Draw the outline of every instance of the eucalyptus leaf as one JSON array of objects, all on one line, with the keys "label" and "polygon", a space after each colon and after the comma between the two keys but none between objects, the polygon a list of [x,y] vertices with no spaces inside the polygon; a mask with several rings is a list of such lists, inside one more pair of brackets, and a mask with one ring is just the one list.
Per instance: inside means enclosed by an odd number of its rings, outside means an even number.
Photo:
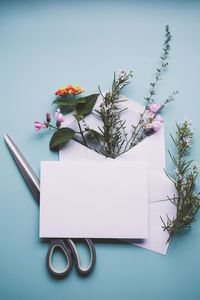
[{"label": "eucalyptus leaf", "polygon": [[91,113],[94,106],[99,95],[100,94],[93,94],[88,96],[79,98],[77,103],[75,107],[77,114],[84,116],[85,116]]},{"label": "eucalyptus leaf", "polygon": [[50,141],[50,150],[53,151],[59,151],[60,146],[61,147],[67,142],[72,139],[75,133],[75,131],[70,128],[60,128],[54,133]]}]

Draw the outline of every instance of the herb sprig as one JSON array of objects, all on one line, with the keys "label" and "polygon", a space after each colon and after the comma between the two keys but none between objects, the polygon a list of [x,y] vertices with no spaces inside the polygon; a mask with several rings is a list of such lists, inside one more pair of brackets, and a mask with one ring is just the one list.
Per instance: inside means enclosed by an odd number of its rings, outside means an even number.
[{"label": "herb sprig", "polygon": [[99,142],[100,148],[99,152],[106,157],[115,158],[120,155],[123,146],[126,140],[125,126],[125,122],[121,118],[122,113],[126,108],[122,109],[119,103],[123,101],[119,97],[121,90],[130,82],[128,81],[132,76],[132,70],[128,74],[122,70],[117,78],[114,72],[114,77],[112,85],[112,90],[105,93],[105,95],[102,94],[100,87],[99,88],[100,93],[102,97],[102,101],[99,107],[99,109],[95,110],[97,116],[101,119],[103,124],[102,127],[99,127],[100,133],[97,132],[88,128],[88,130],[96,139]]},{"label": "herb sprig", "polygon": [[170,102],[174,101],[174,96],[178,93],[175,91],[167,97],[163,104],[159,103],[155,104],[154,95],[156,95],[156,86],[161,77],[162,72],[167,68],[168,64],[167,59],[170,47],[171,35],[167,24],[163,51],[161,57],[161,63],[156,72],[156,76],[154,81],[150,83],[151,87],[149,96],[145,97],[146,103],[145,107],[139,118],[138,123],[129,130],[129,134],[126,130],[126,122],[122,117],[122,113],[126,108],[122,109],[120,105],[120,94],[122,90],[129,82],[130,77],[132,77],[132,72],[127,73],[123,71],[118,75],[117,80],[115,73],[112,85],[112,89],[104,95],[103,95],[99,87],[100,93],[102,97],[102,102],[98,110],[96,110],[97,117],[99,117],[103,123],[102,127],[99,127],[99,132],[96,131],[90,128],[85,124],[85,130],[89,132],[100,148],[96,151],[107,157],[114,158],[128,151],[138,144],[143,139],[159,129],[163,120],[157,112],[165,107]]},{"label": "herb sprig", "polygon": [[[170,49],[170,43],[172,36],[169,30],[169,25],[166,25],[165,30],[166,31],[164,44],[162,49],[162,53],[160,57],[161,61],[160,65],[156,70],[155,80],[154,81],[150,83],[150,89],[148,97],[144,97],[146,103],[144,111],[140,114],[140,118],[136,126],[132,126],[133,130],[131,136],[128,141],[126,145],[125,151],[127,151],[134,147],[137,143],[141,141],[146,134],[146,114],[149,110],[149,106],[153,103],[155,103],[154,97],[156,94],[156,89],[158,81],[161,80],[161,76],[163,72],[167,69],[168,65],[168,61],[167,60]],[[164,102],[162,106],[162,110],[163,109],[165,105],[173,101],[174,101],[174,96],[179,92],[177,91],[173,91],[173,93],[169,96],[167,98]]]},{"label": "herb sprig", "polygon": [[200,207],[200,193],[195,193],[195,188],[196,180],[199,174],[197,167],[193,162],[193,160],[189,160],[185,159],[190,155],[190,148],[192,144],[193,140],[193,133],[190,127],[190,121],[186,121],[182,124],[176,124],[177,129],[175,139],[171,134],[171,137],[177,149],[177,154],[173,155],[169,150],[169,154],[176,168],[176,170],[172,173],[166,173],[169,178],[174,184],[176,191],[176,195],[173,196],[173,198],[167,198],[176,206],[177,210],[176,217],[170,219],[167,215],[167,222],[165,223],[161,217],[163,225],[163,229],[168,231],[169,237],[168,242],[176,232],[182,229],[190,227],[191,223],[195,221],[195,216],[197,212]]}]

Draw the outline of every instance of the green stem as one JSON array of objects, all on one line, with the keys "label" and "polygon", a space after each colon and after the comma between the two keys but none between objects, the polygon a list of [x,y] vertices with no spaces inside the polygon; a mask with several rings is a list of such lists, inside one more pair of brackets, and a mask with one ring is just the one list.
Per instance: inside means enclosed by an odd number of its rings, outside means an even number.
[{"label": "green stem", "polygon": [[[50,127],[54,129],[59,129],[59,128],[54,126],[50,124],[48,124],[49,126]],[[75,131],[76,134],[81,134],[81,132],[76,131],[78,132]],[[83,134],[85,131],[82,131]]]},{"label": "green stem", "polygon": [[[142,114],[141,115],[140,119],[138,123],[134,129],[134,130],[130,138],[126,144],[124,151],[125,152],[126,152],[132,148],[134,146],[132,146],[134,143],[135,138],[137,137],[140,131],[144,124],[142,124],[144,115],[147,110],[147,108],[146,106]],[[131,142],[131,144],[129,147],[129,143]],[[140,128],[139,125],[140,125],[141,125]],[[139,128],[138,130],[138,126]]]},{"label": "green stem", "polygon": [[81,135],[84,143],[87,148],[88,146],[84,136],[81,126],[79,121],[77,120],[78,125],[80,132]]},{"label": "green stem", "polygon": [[48,126],[55,129],[57,129],[59,128],[52,125],[49,123],[48,122]]}]

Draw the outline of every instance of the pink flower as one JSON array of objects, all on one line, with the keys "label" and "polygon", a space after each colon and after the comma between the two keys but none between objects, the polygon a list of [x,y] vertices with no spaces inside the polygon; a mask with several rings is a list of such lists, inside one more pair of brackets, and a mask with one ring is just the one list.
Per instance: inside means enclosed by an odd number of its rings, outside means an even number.
[{"label": "pink flower", "polygon": [[165,122],[164,121],[162,117],[161,117],[158,113],[154,119],[154,121],[159,121],[161,123]]},{"label": "pink flower", "polygon": [[154,120],[151,124],[151,128],[156,132],[160,129],[161,125],[162,124],[158,121],[156,121]]},{"label": "pink flower", "polygon": [[41,122],[36,121],[34,127],[36,128],[34,129],[38,131],[45,128],[46,128],[46,124]]},{"label": "pink flower", "polygon": [[150,111],[148,111],[148,117],[149,121],[152,121],[154,119],[155,115],[156,114]]},{"label": "pink flower", "polygon": [[150,112],[154,113],[155,115],[157,112],[158,111],[162,108],[162,104],[160,103],[156,103],[154,104],[150,104],[149,107]]},{"label": "pink flower", "polygon": [[160,129],[161,125],[164,121],[160,115],[158,113],[151,123],[146,124],[146,128],[152,129],[156,132]]},{"label": "pink flower", "polygon": [[64,122],[65,118],[60,111],[60,109],[57,109],[56,113],[55,111],[55,119],[58,120],[56,121],[60,123]]}]

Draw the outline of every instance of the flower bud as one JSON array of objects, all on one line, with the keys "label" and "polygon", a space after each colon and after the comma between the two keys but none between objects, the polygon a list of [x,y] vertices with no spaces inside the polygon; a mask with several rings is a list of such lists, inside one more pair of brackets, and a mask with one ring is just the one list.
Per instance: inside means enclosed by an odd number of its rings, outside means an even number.
[{"label": "flower bud", "polygon": [[49,122],[51,121],[51,117],[50,113],[46,113],[46,121]]},{"label": "flower bud", "polygon": [[46,124],[41,122],[36,121],[34,126],[35,128],[35,130],[39,131],[39,130],[47,128]]},{"label": "flower bud", "polygon": [[61,125],[61,123],[62,122],[58,121],[57,120],[56,125],[59,129]]}]

